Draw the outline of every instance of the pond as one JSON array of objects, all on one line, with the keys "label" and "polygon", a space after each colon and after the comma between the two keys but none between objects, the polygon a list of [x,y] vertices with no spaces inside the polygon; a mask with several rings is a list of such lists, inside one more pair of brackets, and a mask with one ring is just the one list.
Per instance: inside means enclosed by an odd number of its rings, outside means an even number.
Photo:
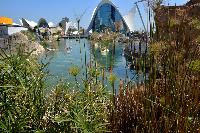
[{"label": "pond", "polygon": [[125,82],[131,81],[140,82],[144,80],[144,76],[141,71],[139,73],[135,70],[130,68],[129,66],[130,62],[126,59],[124,55],[124,51],[126,44],[120,43],[115,44],[115,51],[114,53],[113,46],[113,45],[109,47],[109,52],[102,52],[98,46],[98,44],[94,45],[91,44],[89,40],[85,39],[81,39],[80,42],[74,39],[61,39],[61,40],[53,45],[53,48],[49,49],[41,56],[40,60],[44,63],[48,63],[47,68],[46,66],[46,71],[48,71],[48,75],[46,79],[46,83],[50,86],[57,84],[57,82],[62,81],[70,83],[70,82],[74,82],[74,77],[71,76],[68,71],[70,67],[77,66],[82,70],[78,76],[78,80],[81,81],[81,79],[86,77],[86,73],[87,73],[86,67],[91,66],[91,64],[96,64],[100,69],[105,71],[105,79],[104,81],[106,85],[109,85],[109,82],[107,78],[110,74],[112,70],[112,73],[118,77],[114,85],[118,87],[120,79],[124,81]]}]

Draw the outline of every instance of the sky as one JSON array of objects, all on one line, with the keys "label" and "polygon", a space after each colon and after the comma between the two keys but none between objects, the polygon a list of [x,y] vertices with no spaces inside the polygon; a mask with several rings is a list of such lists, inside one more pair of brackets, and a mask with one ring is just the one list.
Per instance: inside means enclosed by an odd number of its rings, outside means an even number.
[{"label": "sky", "polygon": [[[4,16],[8,17],[13,18],[14,22],[20,24],[19,19],[24,18],[28,19],[29,20],[37,22],[41,18],[45,18],[48,22],[52,22],[56,24],[64,17],[68,17],[71,21],[75,22],[76,16],[77,16],[81,15],[86,9],[86,12],[82,18],[80,24],[82,27],[87,28],[90,22],[92,15],[93,11],[98,4],[99,4],[101,0],[0,0],[0,16]],[[118,8],[119,10],[123,16],[127,14],[129,10],[133,7],[135,2],[139,0],[111,0]],[[184,4],[189,0],[166,0],[165,4],[170,3],[170,5],[174,5],[175,4],[180,5]],[[134,21],[136,26],[136,24],[138,24],[137,28],[141,28],[141,22],[138,16],[137,12]],[[139,6],[143,15],[145,15],[145,11],[144,6],[145,5],[141,4]]]}]

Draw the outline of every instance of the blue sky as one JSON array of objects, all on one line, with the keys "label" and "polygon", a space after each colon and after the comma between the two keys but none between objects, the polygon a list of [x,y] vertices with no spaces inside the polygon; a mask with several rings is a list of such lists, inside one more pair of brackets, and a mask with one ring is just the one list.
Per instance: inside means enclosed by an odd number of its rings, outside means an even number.
[{"label": "blue sky", "polygon": [[[28,20],[32,20],[36,22],[42,17],[46,19],[47,19],[48,22],[52,22],[56,24],[58,22],[64,17],[67,17],[71,19],[69,20],[75,21],[75,14],[80,14],[85,10],[87,11],[86,12],[82,19],[81,23],[81,27],[82,26],[86,28],[89,24],[93,10],[98,4],[101,0],[0,0],[0,16],[5,16],[13,18],[15,23],[19,23],[19,19],[23,18],[27,18]],[[119,9],[122,15],[126,15],[126,14],[133,6],[135,1],[138,1],[136,0],[111,0]],[[174,5],[174,3],[177,3],[177,5],[183,4],[188,0],[166,0],[165,4],[166,3],[171,3],[169,4]],[[135,24],[140,23],[139,17],[136,14]],[[140,7],[144,16],[144,11],[143,4],[140,4]]]}]

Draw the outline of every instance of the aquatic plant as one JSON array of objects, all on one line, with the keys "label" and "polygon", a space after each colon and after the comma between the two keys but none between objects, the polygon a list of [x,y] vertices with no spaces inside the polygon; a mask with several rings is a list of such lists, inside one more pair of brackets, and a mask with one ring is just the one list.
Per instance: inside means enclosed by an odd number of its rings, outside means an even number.
[{"label": "aquatic plant", "polygon": [[[15,55],[8,55],[4,53],[1,53],[0,68],[1,68],[0,83],[0,131],[3,132],[71,132],[107,132],[108,118],[107,109],[110,105],[110,98],[109,94],[103,86],[98,82],[94,84],[89,84],[90,88],[95,86],[95,91],[90,89],[83,89],[84,86],[76,86],[72,83],[61,83],[56,86],[49,94],[44,95],[45,86],[44,85],[44,73],[42,72],[43,66],[39,64],[31,57],[31,53],[28,54],[20,52]],[[77,76],[79,69],[80,68],[74,67],[71,71],[72,76]],[[99,71],[98,73],[97,70],[91,70],[91,78],[94,78],[99,75]],[[94,82],[96,80],[90,79]]]},{"label": "aquatic plant", "polygon": [[159,56],[160,53],[161,55],[164,50],[167,50],[168,44],[165,42],[161,41],[159,42],[155,42],[150,45],[150,49],[151,55],[152,53],[155,57]]},{"label": "aquatic plant", "polygon": [[[128,133],[137,132],[199,132],[200,123],[199,114],[200,108],[199,104],[200,94],[199,87],[200,83],[199,70],[199,44],[192,42],[196,38],[192,36],[194,31],[196,31],[197,26],[191,27],[183,22],[177,25],[175,29],[172,25],[171,27],[166,23],[167,30],[158,26],[161,35],[157,33],[158,38],[151,38],[150,47],[150,54],[147,58],[148,58],[150,66],[147,83],[139,85],[136,87],[127,85],[123,88],[121,88],[119,94],[116,95],[115,104],[115,110],[110,110],[110,129],[114,132],[124,132]],[[168,14],[161,14],[169,17],[169,11]],[[161,45],[163,41],[165,45]]]},{"label": "aquatic plant", "polygon": [[69,74],[70,74],[75,77],[76,82],[78,80],[76,78],[77,76],[80,72],[80,68],[76,66],[72,66],[74,67],[69,68],[68,72],[69,70]]},{"label": "aquatic plant", "polygon": [[48,45],[47,41],[41,41],[40,43],[45,49],[49,46]]},{"label": "aquatic plant", "polygon": [[108,115],[106,111],[108,106],[110,105],[110,102],[109,95],[105,89],[100,84],[96,85],[96,89],[97,90],[93,91],[89,89],[84,89],[82,92],[81,88],[74,90],[72,89],[73,84],[64,84],[66,83],[56,86],[56,87],[48,97],[47,111],[46,116],[46,127],[47,127],[46,131],[49,132],[81,132],[85,133],[92,132],[96,133],[97,132],[104,132],[108,131],[107,127],[108,123]]},{"label": "aquatic plant", "polygon": [[116,79],[117,81],[117,76],[112,73],[111,73],[108,79],[110,84],[111,84],[113,92],[113,94],[115,94],[114,91],[115,93],[114,89],[115,90],[114,86]]},{"label": "aquatic plant", "polygon": [[[139,68],[145,66],[143,71],[146,72],[146,66],[149,67],[148,79],[143,83],[137,83],[137,86],[130,83],[120,85],[119,93],[115,93],[115,88],[114,84],[117,77],[111,73],[108,79],[112,87],[113,93],[109,94],[108,90],[112,88],[106,88],[103,81],[105,77],[105,67],[100,69],[96,67],[86,67],[86,71],[87,77],[81,77],[80,72],[80,68],[76,66],[72,67],[68,71],[73,77],[82,79],[80,82],[75,84],[66,82],[60,83],[54,87],[50,93],[44,95],[44,73],[42,72],[43,66],[30,57],[30,53],[24,53],[22,50],[16,54],[7,55],[1,50],[0,67],[0,132],[75,132],[79,133],[82,132],[86,133],[91,132],[105,132],[110,131],[114,133],[150,132],[199,132],[200,122],[200,92],[199,88],[200,84],[199,65],[199,46],[198,42],[193,42],[191,35],[194,28],[198,28],[196,20],[191,22],[190,27],[184,23],[179,24],[174,30],[172,25],[167,31],[165,36],[159,33],[157,38],[151,38],[149,55],[145,52],[145,57],[136,60],[135,66]],[[110,36],[104,38],[113,41]],[[85,57],[85,67],[86,65],[86,59]],[[85,84],[79,86],[77,84]]]}]

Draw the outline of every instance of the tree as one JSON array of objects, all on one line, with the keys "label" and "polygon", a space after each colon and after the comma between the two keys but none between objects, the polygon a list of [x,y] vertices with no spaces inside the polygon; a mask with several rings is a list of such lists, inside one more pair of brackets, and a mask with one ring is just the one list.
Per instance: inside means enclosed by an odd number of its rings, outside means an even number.
[{"label": "tree", "polygon": [[43,28],[49,27],[49,26],[47,22],[44,18],[41,18],[38,23],[38,27],[45,27]]}]

